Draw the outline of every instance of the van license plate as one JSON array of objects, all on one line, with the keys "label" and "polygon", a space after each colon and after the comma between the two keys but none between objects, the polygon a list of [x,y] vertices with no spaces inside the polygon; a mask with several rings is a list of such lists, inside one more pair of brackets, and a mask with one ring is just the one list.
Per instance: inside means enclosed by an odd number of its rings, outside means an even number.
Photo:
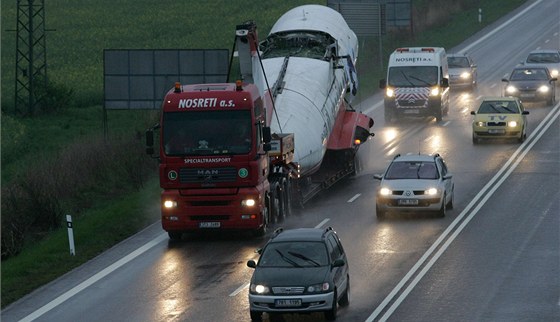
[{"label": "van license plate", "polygon": [[200,222],[199,224],[199,228],[220,228],[220,222]]}]

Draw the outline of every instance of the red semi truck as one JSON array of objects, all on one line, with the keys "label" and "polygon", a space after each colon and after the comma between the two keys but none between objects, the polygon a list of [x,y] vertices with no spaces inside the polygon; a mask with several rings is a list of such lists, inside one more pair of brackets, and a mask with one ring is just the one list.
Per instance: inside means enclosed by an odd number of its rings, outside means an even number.
[{"label": "red semi truck", "polygon": [[[233,83],[183,85],[178,83],[166,94],[162,106],[160,123],[146,131],[147,153],[160,160],[159,171],[160,175],[162,226],[172,240],[181,238],[182,233],[206,229],[223,230],[251,230],[257,235],[264,235],[270,224],[283,221],[295,205],[302,205],[313,196],[342,178],[355,172],[355,156],[360,145],[373,135],[369,130],[373,125],[373,119],[352,109],[344,97],[355,88],[352,74],[355,60],[342,49],[332,48],[338,41],[321,30],[313,30],[324,26],[291,27],[271,34],[265,44],[284,44],[297,36],[318,42],[313,46],[323,46],[325,58],[284,56],[280,57],[273,51],[268,52],[262,43],[259,47],[255,23],[249,22],[236,27],[236,45],[239,59],[241,79]],[[319,61],[319,65],[311,70],[311,74],[324,66],[326,76],[314,75],[326,89],[313,89],[314,84],[302,85],[295,80],[305,81],[301,70],[310,59]],[[311,5],[298,8],[307,10],[309,18],[320,17],[324,20],[324,14],[339,15],[328,7]],[[307,90],[322,102],[318,106],[305,97]],[[154,133],[159,130],[159,154],[155,154]],[[271,89],[268,85],[268,77],[275,81]],[[294,94],[302,97],[293,99]],[[293,102],[304,101],[303,105]]]}]

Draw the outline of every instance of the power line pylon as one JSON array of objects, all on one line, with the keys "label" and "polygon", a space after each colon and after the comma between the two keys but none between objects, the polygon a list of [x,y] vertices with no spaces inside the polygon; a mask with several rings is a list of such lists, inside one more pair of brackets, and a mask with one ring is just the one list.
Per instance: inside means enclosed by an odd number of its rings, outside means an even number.
[{"label": "power line pylon", "polygon": [[45,13],[44,0],[17,0],[17,7],[16,48],[15,95],[15,112],[21,114],[33,115],[36,110],[40,107],[45,97],[45,91],[47,83],[47,71],[45,21]]}]

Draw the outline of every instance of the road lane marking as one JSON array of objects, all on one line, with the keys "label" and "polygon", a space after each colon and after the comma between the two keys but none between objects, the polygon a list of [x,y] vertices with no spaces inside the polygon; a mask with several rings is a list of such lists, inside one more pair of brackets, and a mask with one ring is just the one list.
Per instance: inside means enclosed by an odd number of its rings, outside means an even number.
[{"label": "road lane marking", "polygon": [[[372,313],[365,322],[373,322],[393,299],[403,288],[406,283],[414,276],[415,276],[411,283],[404,289],[400,295],[378,321],[386,321],[439,258],[480,209],[492,195],[510,175],[547,130],[560,116],[560,102],[558,102],[545,118],[530,135],[524,143],[522,143],[505,164],[471,201],[458,216],[438,238],[399,282],[376,309]],[[432,257],[419,273],[416,273],[424,263],[431,255]],[[460,226],[452,233],[456,225]],[[444,244],[435,252],[440,244]],[[477,206],[471,211],[474,205]]]},{"label": "road lane marking", "polygon": [[329,221],[330,221],[330,218],[326,218],[313,228],[320,228]]},{"label": "road lane marking", "polygon": [[233,292],[228,296],[233,297],[235,296],[245,289],[249,287],[250,283],[246,283],[244,284],[239,287]]},{"label": "road lane marking", "polygon": [[357,194],[347,201],[347,203],[351,203],[355,200],[361,196],[361,194],[359,193]]},{"label": "road lane marking", "polygon": [[24,322],[33,321],[52,309],[61,304],[81,291],[85,289],[121,267],[168,238],[168,233],[162,233],[162,234],[153,239],[142,246],[96,274],[71,289],[58,297],[22,319],[20,322]]}]

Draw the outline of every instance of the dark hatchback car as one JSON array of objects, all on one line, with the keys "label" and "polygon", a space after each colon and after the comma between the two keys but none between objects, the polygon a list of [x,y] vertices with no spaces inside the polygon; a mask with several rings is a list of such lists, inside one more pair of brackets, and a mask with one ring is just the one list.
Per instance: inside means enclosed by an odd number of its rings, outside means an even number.
[{"label": "dark hatchback car", "polygon": [[524,102],[530,102],[546,101],[547,105],[553,105],[555,101],[555,82],[557,81],[557,77],[552,77],[547,67],[539,66],[527,66],[514,68],[508,79],[505,78],[501,80],[506,83],[504,91],[504,96],[510,96],[517,97]]},{"label": "dark hatchback car", "polygon": [[338,305],[345,306],[349,304],[350,285],[349,280],[349,269],[346,255],[339,238],[332,228],[302,228],[286,230],[278,228],[262,250],[259,250],[260,256],[258,263],[250,259],[246,265],[255,269],[250,282],[249,295],[250,314],[252,321],[261,321],[262,313],[275,314],[324,312],[326,320],[336,320]]}]

